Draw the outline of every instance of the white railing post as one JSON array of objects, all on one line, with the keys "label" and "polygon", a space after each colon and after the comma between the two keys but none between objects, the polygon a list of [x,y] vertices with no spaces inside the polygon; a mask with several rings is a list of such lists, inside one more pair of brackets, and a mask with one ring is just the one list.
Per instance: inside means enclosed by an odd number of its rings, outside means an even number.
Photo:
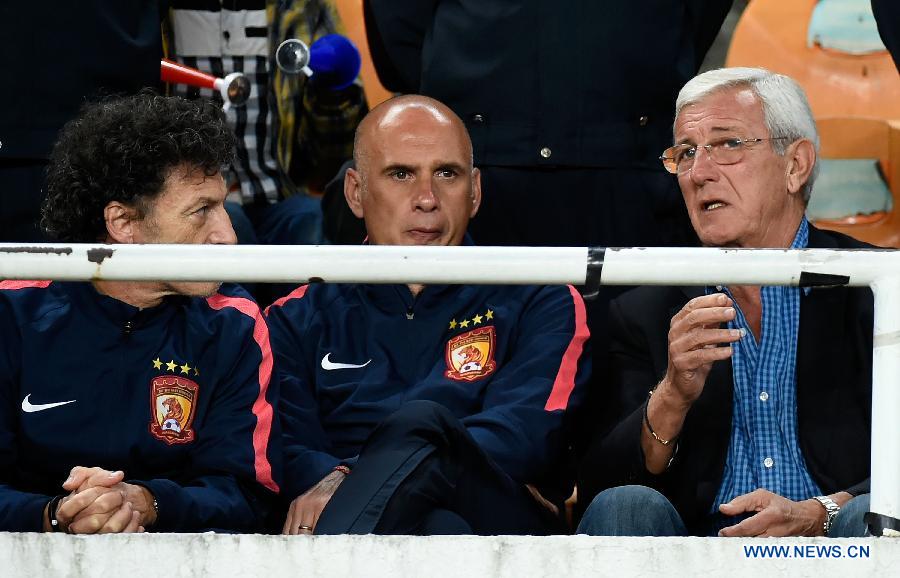
[{"label": "white railing post", "polygon": [[876,278],[871,285],[874,296],[874,323],[872,383],[872,420],[870,514],[867,518],[872,535],[900,537],[900,450],[900,375],[900,275],[893,274]]}]

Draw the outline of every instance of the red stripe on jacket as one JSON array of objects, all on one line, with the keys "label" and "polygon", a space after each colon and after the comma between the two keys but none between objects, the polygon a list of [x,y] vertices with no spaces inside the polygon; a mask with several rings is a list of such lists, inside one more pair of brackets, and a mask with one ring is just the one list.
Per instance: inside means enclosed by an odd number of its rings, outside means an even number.
[{"label": "red stripe on jacket", "polygon": [[272,476],[272,467],[267,457],[268,442],[271,435],[272,423],[274,411],[271,405],[266,399],[266,393],[271,380],[273,368],[273,358],[268,328],[263,319],[262,314],[257,304],[249,299],[240,297],[231,297],[217,293],[206,300],[213,309],[219,310],[226,307],[232,307],[254,320],[253,336],[262,353],[258,379],[260,388],[258,396],[251,409],[258,420],[253,433],[254,461],[257,481],[265,487],[275,492],[279,492],[279,488]]},{"label": "red stripe on jacket", "polygon": [[584,344],[590,334],[587,324],[585,307],[582,297],[573,286],[569,285],[568,287],[573,299],[573,303],[575,311],[575,332],[563,356],[561,364],[545,407],[545,411],[565,410],[570,396],[575,386],[575,380],[578,367],[578,361],[583,350]]},{"label": "red stripe on jacket", "polygon": [[15,290],[29,288],[46,288],[53,282],[48,280],[44,281],[22,280],[6,280],[4,281],[0,281],[0,290]]},{"label": "red stripe on jacket", "polygon": [[269,311],[272,307],[279,307],[283,306],[286,302],[294,299],[298,299],[303,297],[308,289],[309,285],[302,285],[287,295],[277,300],[267,307],[265,311],[266,315],[268,315]]}]

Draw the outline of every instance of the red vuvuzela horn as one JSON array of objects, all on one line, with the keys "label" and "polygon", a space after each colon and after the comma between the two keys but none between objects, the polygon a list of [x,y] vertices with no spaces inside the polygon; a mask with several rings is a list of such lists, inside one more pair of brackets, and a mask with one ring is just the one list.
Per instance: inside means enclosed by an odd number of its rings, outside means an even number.
[{"label": "red vuvuzela horn", "polygon": [[250,82],[243,73],[237,72],[232,73],[223,78],[216,77],[198,70],[167,59],[161,59],[161,81],[177,84],[181,84],[203,88],[207,88],[219,91],[226,105],[240,106],[246,103],[250,95],[251,86]]}]

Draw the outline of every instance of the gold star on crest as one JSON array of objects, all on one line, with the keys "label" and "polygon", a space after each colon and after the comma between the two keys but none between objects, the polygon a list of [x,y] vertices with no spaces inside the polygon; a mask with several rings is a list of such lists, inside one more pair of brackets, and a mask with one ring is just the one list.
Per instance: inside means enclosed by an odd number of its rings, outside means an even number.
[{"label": "gold star on crest", "polygon": [[467,319],[465,319],[459,323],[459,327],[462,328],[467,328],[469,324],[469,320]]},{"label": "gold star on crest", "polygon": [[189,375],[192,368],[185,362],[185,364],[180,366],[181,372],[182,374]]},{"label": "gold star on crest", "polygon": [[199,376],[199,369],[196,367],[193,368],[194,374],[195,376]]},{"label": "gold star on crest", "polygon": [[480,324],[482,323],[483,317],[482,316],[477,314],[478,315],[474,316],[472,320],[474,325]]},{"label": "gold star on crest", "polygon": [[175,369],[177,365],[174,361],[175,360],[169,360],[171,361],[165,364],[168,370],[168,371],[173,372]]},{"label": "gold star on crest", "polygon": [[456,328],[457,326],[457,322],[454,318],[449,324],[449,329],[452,330]]},{"label": "gold star on crest", "polygon": [[489,309],[488,309],[485,315],[485,318],[488,320],[492,320],[493,318],[493,311]]},{"label": "gold star on crest", "polygon": [[161,360],[157,357],[157,358],[152,361],[152,362],[154,369],[161,369],[162,365],[162,364]]}]

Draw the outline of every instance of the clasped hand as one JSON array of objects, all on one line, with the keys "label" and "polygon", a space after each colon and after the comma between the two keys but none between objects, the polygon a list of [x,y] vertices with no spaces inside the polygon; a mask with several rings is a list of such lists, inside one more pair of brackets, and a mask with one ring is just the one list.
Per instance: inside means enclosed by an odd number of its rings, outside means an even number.
[{"label": "clasped hand", "polygon": [[62,529],[69,533],[118,533],[143,532],[147,526],[155,522],[155,513],[152,494],[144,487],[123,482],[125,473],[121,471],[111,471],[96,467],[91,468],[76,466],[61,487],[70,493],[61,500],[56,511],[56,517]]}]

